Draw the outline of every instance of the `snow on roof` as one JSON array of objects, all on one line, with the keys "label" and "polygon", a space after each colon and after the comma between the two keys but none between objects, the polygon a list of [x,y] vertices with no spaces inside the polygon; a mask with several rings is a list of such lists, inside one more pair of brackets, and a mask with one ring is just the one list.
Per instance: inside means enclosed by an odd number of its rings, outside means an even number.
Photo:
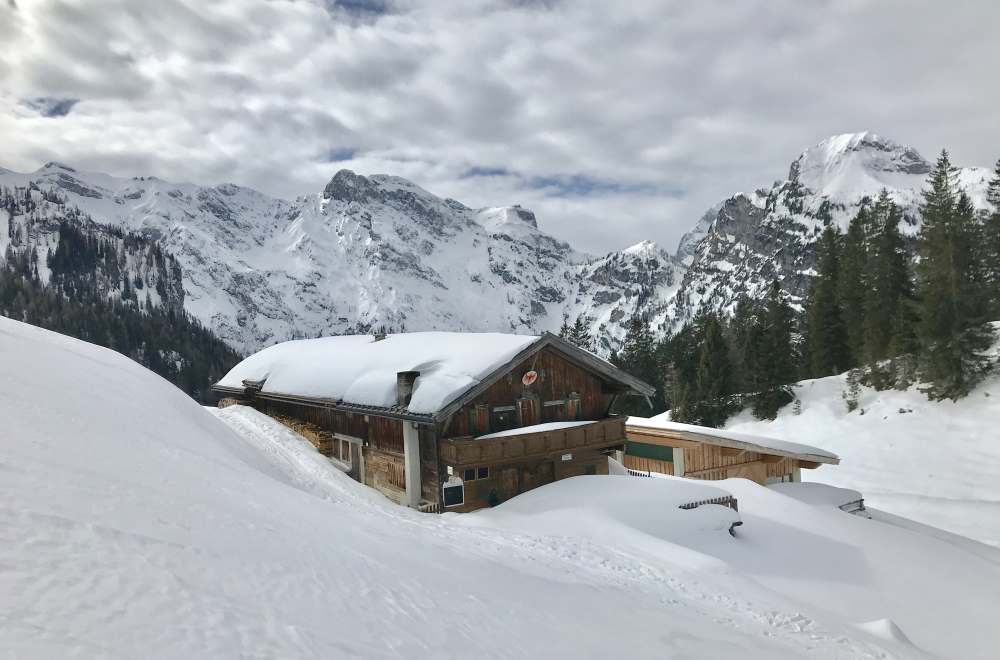
[{"label": "snow on roof", "polygon": [[492,439],[520,435],[553,431],[596,423],[591,419],[590,421],[560,421],[543,423],[500,431],[476,437],[476,439]]},{"label": "snow on roof", "polygon": [[664,413],[650,418],[631,416],[626,420],[626,427],[694,434],[698,435],[700,440],[710,440],[714,438],[723,441],[727,441],[755,446],[765,453],[777,453],[813,457],[820,462],[839,462],[839,457],[833,453],[808,445],[781,440],[775,438],[738,433],[722,429],[673,422],[666,418],[668,413]]},{"label": "snow on roof", "polygon": [[352,335],[283,342],[267,348],[243,360],[218,382],[217,386],[244,389],[244,381],[263,382],[261,392],[319,398],[366,406],[389,407],[396,404],[396,381],[398,371],[419,371],[408,410],[413,413],[430,414],[438,411],[538,340],[538,336],[490,333],[414,332],[388,335],[378,342],[372,335]]}]

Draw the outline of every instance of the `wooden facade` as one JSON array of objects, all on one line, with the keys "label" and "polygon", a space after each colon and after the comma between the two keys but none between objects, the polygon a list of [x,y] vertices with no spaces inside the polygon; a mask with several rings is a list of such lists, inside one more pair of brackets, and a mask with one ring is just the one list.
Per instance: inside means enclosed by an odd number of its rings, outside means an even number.
[{"label": "wooden facade", "polygon": [[[650,394],[653,388],[548,334],[436,415],[414,415],[402,408],[377,409],[301,397],[261,393],[258,386],[239,390],[219,387],[215,389],[228,399],[252,406],[297,431],[359,481],[380,491],[394,501],[428,511],[467,511],[494,505],[528,490],[569,476],[608,473],[608,456],[625,449],[625,419],[611,413],[615,398],[627,394]],[[537,432],[517,430],[544,424]],[[529,371],[534,379],[523,378]]]},{"label": "wooden facade", "polygon": [[[705,428],[699,432],[675,431],[643,426],[637,422],[627,424],[626,431],[628,442],[623,462],[626,468],[635,472],[652,472],[705,480],[720,480],[728,478],[744,478],[763,484],[785,481],[801,481],[800,469],[813,469],[824,463],[838,463],[837,459],[811,455],[806,456],[745,442],[735,441],[712,434],[713,429]],[[648,448],[668,448],[671,454],[668,460],[648,458]]]}]

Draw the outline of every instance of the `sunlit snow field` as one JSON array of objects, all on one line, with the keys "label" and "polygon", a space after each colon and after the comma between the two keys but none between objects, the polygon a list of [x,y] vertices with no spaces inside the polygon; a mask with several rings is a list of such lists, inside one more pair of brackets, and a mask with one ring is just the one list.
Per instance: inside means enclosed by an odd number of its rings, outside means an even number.
[{"label": "sunlit snow field", "polygon": [[[318,658],[506,657],[793,658],[991,657],[1000,642],[993,620],[1000,604],[1000,549],[881,515],[873,521],[837,510],[843,492],[809,483],[770,490],[740,479],[709,483],[613,476],[577,477],[535,490],[491,510],[468,514],[423,515],[391,504],[375,492],[352,481],[292,432],[247,407],[204,410],[166,382],[116,353],[9,320],[0,323],[0,658],[107,657],[190,658],[249,657]],[[731,536],[732,510],[710,505],[683,511],[676,504],[720,489],[738,497],[743,525]],[[849,469],[850,454],[811,437],[809,442],[840,452],[845,465],[817,470],[818,479]]]}]

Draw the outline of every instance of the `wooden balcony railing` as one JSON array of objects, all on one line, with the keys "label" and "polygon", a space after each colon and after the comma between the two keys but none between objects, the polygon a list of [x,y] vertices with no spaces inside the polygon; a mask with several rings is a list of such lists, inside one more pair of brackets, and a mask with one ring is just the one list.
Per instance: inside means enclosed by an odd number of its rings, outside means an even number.
[{"label": "wooden balcony railing", "polygon": [[440,445],[440,457],[448,464],[454,466],[489,464],[511,459],[524,459],[584,449],[602,448],[623,444],[625,440],[624,417],[612,417],[587,424],[554,430],[503,436],[498,438],[478,439],[471,437],[463,437],[443,440]]}]

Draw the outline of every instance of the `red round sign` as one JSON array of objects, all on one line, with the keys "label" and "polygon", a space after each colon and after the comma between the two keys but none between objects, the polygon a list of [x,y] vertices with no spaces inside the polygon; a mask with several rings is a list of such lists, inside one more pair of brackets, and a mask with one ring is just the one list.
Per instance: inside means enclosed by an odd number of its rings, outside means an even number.
[{"label": "red round sign", "polygon": [[532,370],[525,373],[522,377],[522,384],[526,386],[532,385],[537,379],[538,375],[536,371]]}]

